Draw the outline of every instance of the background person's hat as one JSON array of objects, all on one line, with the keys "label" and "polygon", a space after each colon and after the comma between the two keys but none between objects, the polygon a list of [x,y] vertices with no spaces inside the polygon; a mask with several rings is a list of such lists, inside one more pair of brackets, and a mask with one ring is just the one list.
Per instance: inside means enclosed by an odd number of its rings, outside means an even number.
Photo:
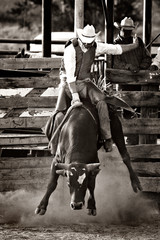
[{"label": "background person's hat", "polygon": [[125,17],[121,22],[119,25],[116,21],[114,24],[115,27],[121,29],[122,28],[128,30],[132,30],[136,27],[133,20],[129,17]]},{"label": "background person's hat", "polygon": [[96,34],[95,31],[95,29],[93,25],[87,25],[82,29],[77,29],[77,32],[78,36],[83,43],[92,43],[95,39],[99,33]]}]

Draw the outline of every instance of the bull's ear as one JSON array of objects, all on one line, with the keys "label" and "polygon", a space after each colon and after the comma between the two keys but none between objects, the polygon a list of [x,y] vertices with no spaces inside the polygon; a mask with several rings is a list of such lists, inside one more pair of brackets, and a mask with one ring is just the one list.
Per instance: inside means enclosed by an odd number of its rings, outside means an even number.
[{"label": "bull's ear", "polygon": [[86,165],[88,172],[98,170],[100,165],[100,163],[91,163],[93,164],[88,164]]},{"label": "bull's ear", "polygon": [[67,176],[66,171],[67,170],[62,169],[64,170],[56,170],[56,173],[59,175],[61,175],[65,177]]}]

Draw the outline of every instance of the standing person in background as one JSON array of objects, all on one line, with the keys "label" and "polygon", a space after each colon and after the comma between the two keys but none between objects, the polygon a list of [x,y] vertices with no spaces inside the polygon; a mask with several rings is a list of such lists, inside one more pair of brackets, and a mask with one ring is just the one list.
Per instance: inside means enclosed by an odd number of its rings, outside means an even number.
[{"label": "standing person in background", "polygon": [[[144,70],[149,69],[150,65],[151,65],[152,59],[150,54],[148,50],[146,49],[144,44],[141,38],[137,37],[139,45],[136,49],[132,50],[121,55],[114,56],[113,61],[113,68],[129,70],[134,73],[138,72],[140,70]],[[133,40],[136,34],[133,34],[133,31],[135,31],[136,26],[133,20],[129,17],[125,17],[121,22],[120,24],[116,23],[116,27],[119,29],[119,33],[117,37],[115,38],[114,43],[115,44],[129,44],[133,43]],[[119,85],[119,90],[126,91],[139,91],[141,90],[141,86],[137,85],[121,85],[120,87]],[[139,140],[139,136],[137,135],[131,135],[127,137],[127,143],[132,145],[137,144],[138,144]],[[133,117],[130,112],[124,110],[123,115],[124,118],[129,119]],[[140,109],[137,109],[136,112],[140,114]]]}]

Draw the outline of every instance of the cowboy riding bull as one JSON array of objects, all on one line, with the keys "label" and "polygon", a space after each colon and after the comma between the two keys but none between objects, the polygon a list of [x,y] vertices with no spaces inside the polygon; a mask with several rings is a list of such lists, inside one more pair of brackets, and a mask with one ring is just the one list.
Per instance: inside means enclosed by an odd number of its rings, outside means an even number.
[{"label": "cowboy riding bull", "polygon": [[[52,165],[51,176],[46,193],[36,210],[37,214],[43,215],[46,211],[50,195],[56,189],[59,174],[66,176],[70,190],[71,196],[71,209],[81,209],[84,203],[84,198],[88,187],[90,194],[88,204],[89,214],[96,215],[96,209],[94,196],[95,180],[96,176],[99,171],[99,161],[97,155],[98,150],[102,145],[107,152],[112,150],[112,145],[111,136],[117,147],[128,169],[130,176],[131,184],[135,192],[142,189],[141,185],[138,178],[132,168],[129,155],[126,148],[121,123],[116,112],[112,106],[120,102],[114,96],[110,97],[106,96],[91,80],[90,70],[96,55],[106,54],[122,54],[122,52],[131,50],[137,47],[137,43],[126,45],[116,45],[101,43],[95,41],[97,35],[93,26],[88,25],[83,29],[77,30],[78,38],[70,40],[66,45],[64,53],[64,60],[65,76],[61,74],[61,89],[58,98],[55,112],[46,125],[45,132],[49,140],[49,145],[54,156]],[[65,109],[68,109],[67,114]],[[96,122],[96,115],[98,120]]]}]

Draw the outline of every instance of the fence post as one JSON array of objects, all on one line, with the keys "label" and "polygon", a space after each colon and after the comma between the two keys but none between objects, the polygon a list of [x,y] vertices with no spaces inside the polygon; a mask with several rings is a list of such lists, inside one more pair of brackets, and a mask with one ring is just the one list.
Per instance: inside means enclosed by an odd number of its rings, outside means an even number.
[{"label": "fence post", "polygon": [[30,42],[26,42],[26,50],[29,51],[30,51]]},{"label": "fence post", "polygon": [[53,1],[49,0],[42,0],[42,56],[45,57],[51,57],[51,4],[52,6],[51,2]]},{"label": "fence post", "polygon": [[83,28],[84,26],[84,0],[75,0],[75,8],[74,23],[74,32],[76,32],[76,29],[79,28]]},{"label": "fence post", "polygon": [[[158,108],[150,108],[142,107],[141,110],[141,118],[158,118]],[[156,144],[157,142],[157,135],[153,135],[149,134],[151,135],[139,135],[139,144]],[[141,91],[158,91],[159,89],[159,85],[150,85],[146,86],[141,86]]]}]

